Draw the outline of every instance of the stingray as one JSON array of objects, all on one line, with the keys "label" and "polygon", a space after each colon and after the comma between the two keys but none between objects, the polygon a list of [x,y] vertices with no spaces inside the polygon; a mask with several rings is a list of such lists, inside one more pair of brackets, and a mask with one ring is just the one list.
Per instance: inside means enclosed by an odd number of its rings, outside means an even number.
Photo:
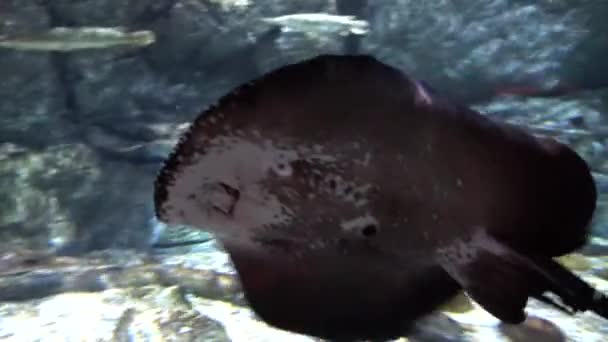
[{"label": "stingray", "polygon": [[260,318],[274,327],[333,340],[388,339],[408,334],[416,320],[433,311],[462,290],[487,311],[505,323],[524,322],[527,299],[536,298],[571,314],[588,310],[608,318],[608,298],[552,259],[571,252],[586,244],[596,201],[596,188],[587,164],[571,148],[551,138],[533,135],[523,128],[497,121],[443,97],[429,87],[397,69],[367,55],[321,55],[270,72],[233,90],[197,117],[160,170],[155,183],[155,208],[158,219],[167,223],[189,225],[212,232],[230,256],[241,281],[247,301]]}]

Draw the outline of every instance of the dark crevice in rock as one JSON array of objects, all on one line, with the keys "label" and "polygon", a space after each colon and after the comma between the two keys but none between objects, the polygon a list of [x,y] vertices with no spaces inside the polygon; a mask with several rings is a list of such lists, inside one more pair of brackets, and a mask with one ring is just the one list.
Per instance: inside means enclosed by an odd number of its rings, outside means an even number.
[{"label": "dark crevice in rock", "polygon": [[53,71],[55,72],[58,83],[64,95],[63,101],[65,108],[65,112],[63,118],[74,124],[82,124],[82,119],[80,114],[80,110],[74,85],[73,78],[70,74],[68,63],[69,63],[69,57],[64,54],[57,52],[50,52],[50,59]]},{"label": "dark crevice in rock", "polygon": [[[57,52],[50,52],[49,57],[53,72],[55,73],[58,84],[62,91],[64,108],[63,119],[73,124],[81,124],[80,112],[76,91],[73,86],[75,78],[71,74],[69,66],[69,56],[63,53]],[[44,6],[48,16],[50,27],[55,27],[62,26],[66,27],[75,26],[75,21],[64,18],[52,2],[43,2]]]},{"label": "dark crevice in rock", "polygon": [[218,4],[214,4],[213,2],[206,0],[201,0],[200,2],[204,5],[207,10],[207,14],[209,15],[209,18],[214,20],[217,25],[221,27],[225,27],[229,26],[227,21],[223,18],[223,16],[221,12],[218,8],[219,2]]},{"label": "dark crevice in rock", "polygon": [[[73,138],[85,143],[102,157],[111,160],[119,160],[134,164],[156,164],[162,161],[160,157],[150,156],[145,153],[141,154],[136,150],[126,153],[90,143],[86,138],[85,131],[95,126],[99,126],[113,135],[128,140],[132,140],[136,143],[147,142],[154,140],[147,132],[135,132],[122,130],[113,126],[106,121],[100,120],[103,124],[90,122],[84,115],[78,99],[77,87],[79,76],[71,66],[71,60],[69,55],[61,52],[50,52],[50,62],[63,98],[64,111],[61,118],[68,123],[80,127],[74,131],[77,136]],[[167,14],[175,5],[176,0],[167,1],[160,8],[149,6],[136,21],[137,25],[145,25],[145,20],[153,20]],[[49,19],[50,26],[55,27],[59,26],[70,27],[76,26],[75,21],[64,18],[54,2],[45,2],[45,6]]]},{"label": "dark crevice in rock", "polygon": [[48,142],[45,136],[33,134],[24,134],[23,132],[11,130],[6,130],[0,129],[0,144],[7,143],[15,144],[20,147],[25,148],[31,151],[43,151],[48,144]]},{"label": "dark crevice in rock", "polygon": [[166,19],[171,16],[171,12],[179,0],[165,0],[160,4],[147,6],[139,15],[134,18],[133,23],[133,27],[138,29],[141,28],[147,28],[151,23],[163,18]]},{"label": "dark crevice in rock", "polygon": [[[339,15],[349,15],[357,17],[357,19],[367,19],[366,13],[368,0],[336,0],[336,10]],[[345,37],[343,44],[343,54],[356,54],[360,53],[361,35],[356,35],[351,33]]]}]

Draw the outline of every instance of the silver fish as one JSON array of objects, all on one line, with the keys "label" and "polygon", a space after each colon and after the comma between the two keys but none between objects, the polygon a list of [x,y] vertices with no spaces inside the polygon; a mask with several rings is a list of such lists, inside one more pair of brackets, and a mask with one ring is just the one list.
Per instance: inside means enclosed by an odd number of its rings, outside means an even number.
[{"label": "silver fish", "polygon": [[357,35],[366,35],[369,31],[369,25],[367,21],[363,20],[358,20],[355,16],[335,15],[324,13],[299,13],[297,14],[285,15],[272,18],[263,18],[262,21],[273,24],[280,25],[283,31],[316,32],[337,33],[341,35],[346,35],[350,33]]},{"label": "silver fish", "polygon": [[0,47],[22,50],[43,51],[71,51],[87,49],[104,49],[121,46],[141,47],[146,46],[155,42],[155,34],[151,31],[144,30],[128,32],[126,29],[119,27],[110,28],[106,27],[56,27],[45,32],[35,33],[10,37],[12,36],[0,36]]}]

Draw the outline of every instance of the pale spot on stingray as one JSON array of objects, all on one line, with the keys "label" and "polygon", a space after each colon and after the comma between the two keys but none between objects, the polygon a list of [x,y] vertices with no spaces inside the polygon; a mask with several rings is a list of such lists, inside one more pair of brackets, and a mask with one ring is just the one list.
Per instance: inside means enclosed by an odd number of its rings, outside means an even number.
[{"label": "pale spot on stingray", "polygon": [[363,162],[364,167],[365,166],[368,166],[371,161],[372,158],[372,154],[368,152],[365,155]]},{"label": "pale spot on stingray", "polygon": [[457,178],[456,183],[457,186],[461,188],[463,187],[463,182],[461,178]]},{"label": "pale spot on stingray", "polygon": [[308,247],[312,250],[319,249],[326,247],[326,244],[324,240],[318,239],[310,243]]},{"label": "pale spot on stingray", "polygon": [[415,99],[416,103],[420,104],[431,105],[433,102],[431,96],[421,84],[419,81],[415,81],[413,82],[416,88],[416,95]]},{"label": "pale spot on stingray", "polygon": [[355,162],[363,166],[369,166],[370,163],[372,158],[372,154],[368,152],[366,152],[363,158],[364,159],[356,160]]},{"label": "pale spot on stingray", "polygon": [[357,208],[363,207],[369,203],[369,201],[365,199],[362,199],[355,202],[355,207],[359,207]]},{"label": "pale spot on stingray", "polygon": [[353,203],[357,207],[361,207],[365,205],[369,202],[366,196],[367,191],[371,188],[371,184],[366,184],[357,186],[353,183],[345,183],[346,187],[343,188],[343,198],[345,201]]},{"label": "pale spot on stingray", "polygon": [[[207,147],[204,154],[200,152],[189,155],[181,155],[177,158],[178,164],[173,171],[173,181],[167,185],[168,197],[160,210],[168,223],[185,224],[204,228],[224,237],[237,238],[248,230],[267,225],[287,224],[294,218],[291,208],[285,207],[261,182],[269,177],[268,172],[269,168],[276,164],[278,155],[283,155],[286,162],[299,156],[293,151],[279,149],[269,144],[263,146],[243,139],[234,141],[234,137],[215,138]],[[220,191],[204,191],[210,186],[214,186],[221,183],[226,184],[239,192],[239,198],[232,206],[229,201],[231,199]],[[223,210],[217,211],[214,207],[224,208],[233,207],[228,214]]]},{"label": "pale spot on stingray", "polygon": [[377,228],[379,224],[376,218],[368,213],[366,214],[349,220],[340,222],[340,226],[345,232],[354,233],[359,233],[364,228],[369,226],[373,226]]},{"label": "pale spot on stingray", "polygon": [[455,239],[449,246],[444,247],[437,250],[439,256],[443,259],[447,261],[451,264],[458,265],[464,265],[468,264],[472,262],[476,259],[478,252],[475,246],[468,242],[459,239]]}]

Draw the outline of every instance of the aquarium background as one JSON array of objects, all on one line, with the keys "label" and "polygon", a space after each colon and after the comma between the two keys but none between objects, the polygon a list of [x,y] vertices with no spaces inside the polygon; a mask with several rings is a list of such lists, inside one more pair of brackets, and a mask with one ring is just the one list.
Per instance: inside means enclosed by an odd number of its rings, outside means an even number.
[{"label": "aquarium background", "polygon": [[[439,93],[495,117],[525,125],[539,133],[555,136],[574,147],[591,165],[600,193],[591,242],[584,249],[561,260],[604,293],[608,288],[608,212],[605,207],[608,184],[608,20],[608,1],[556,0],[149,0],[0,0],[0,41],[32,38],[54,27],[124,27],[131,31],[153,31],[156,41],[146,46],[116,46],[68,51],[32,51],[0,46],[0,341],[312,341],[316,339],[269,328],[248,310],[228,257],[207,233],[183,227],[166,227],[153,218],[152,186],[156,173],[182,131],[194,117],[232,88],[273,69],[323,53],[368,53],[426,82]],[[564,341],[608,341],[608,324],[589,312],[572,318],[532,300],[527,311],[538,320],[518,327],[502,325],[463,296],[422,322],[411,341]],[[353,33],[348,24],[318,21],[306,24],[265,20],[298,13],[321,13],[355,17],[368,23],[367,33]]]}]

